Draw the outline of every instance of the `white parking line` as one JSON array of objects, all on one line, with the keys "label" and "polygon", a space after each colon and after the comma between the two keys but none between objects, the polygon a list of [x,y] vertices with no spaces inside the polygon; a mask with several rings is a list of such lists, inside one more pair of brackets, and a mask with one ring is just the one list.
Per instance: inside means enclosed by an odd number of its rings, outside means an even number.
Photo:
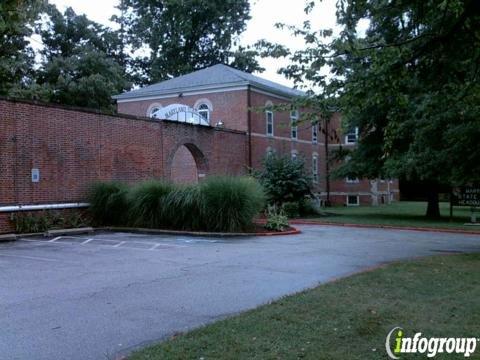
[{"label": "white parking line", "polygon": [[62,236],[59,236],[50,240],[47,241],[49,242],[54,242],[62,238]]},{"label": "white parking line", "polygon": [[[185,248],[189,246],[185,245],[171,243],[159,243],[142,241],[130,240],[124,240],[126,241],[108,239],[100,238],[88,238],[81,242],[75,242],[57,241],[63,238],[63,240],[68,239],[82,240],[82,237],[64,236],[60,236],[53,239],[48,240],[30,239],[22,238],[24,239],[17,239],[20,241],[32,242],[45,244],[68,245],[95,245],[100,247],[111,248],[118,248],[122,249],[124,248],[140,250],[157,250],[160,248]],[[138,244],[145,245],[145,248],[138,248],[128,246],[129,242],[131,244]],[[111,245],[103,244],[100,242],[107,242],[116,243]],[[97,240],[101,244],[96,244]]]},{"label": "white parking line", "polygon": [[156,243],[155,245],[150,248],[150,250],[152,250],[157,249],[157,248],[162,246],[169,247],[176,247],[183,248],[188,247],[184,245],[172,244],[160,243]]}]

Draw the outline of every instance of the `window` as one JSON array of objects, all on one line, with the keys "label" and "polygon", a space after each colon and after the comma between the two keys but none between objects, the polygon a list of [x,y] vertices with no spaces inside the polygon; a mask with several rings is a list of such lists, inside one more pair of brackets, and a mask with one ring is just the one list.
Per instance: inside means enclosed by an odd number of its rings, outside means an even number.
[{"label": "window", "polygon": [[298,137],[298,128],[297,124],[298,120],[298,111],[296,110],[294,110],[290,112],[291,130],[291,139],[292,139],[296,140]]},{"label": "window", "polygon": [[298,156],[297,152],[295,150],[291,152],[291,159],[293,160],[297,160]]},{"label": "window", "polygon": [[273,112],[271,111],[266,111],[266,132],[267,136],[273,136],[274,134],[274,127]]},{"label": "window", "polygon": [[318,182],[318,155],[314,154],[312,157],[312,172],[313,182],[316,183]]},{"label": "window", "polygon": [[155,113],[156,112],[162,108],[163,107],[159,104],[153,103],[155,104],[150,105],[150,106],[147,111],[147,117],[156,118]]},{"label": "window", "polygon": [[315,124],[313,125],[312,126],[312,143],[316,144],[318,141],[318,126],[319,125]]},{"label": "window", "polygon": [[348,133],[346,134],[345,139],[345,143],[348,144],[353,144],[357,143],[358,139],[359,130],[358,127],[356,127]]},{"label": "window", "polygon": [[210,110],[207,104],[200,104],[197,109],[198,113],[204,118],[205,118],[208,123],[210,122]]},{"label": "window", "polygon": [[275,151],[272,147],[268,146],[270,147],[267,147],[266,152],[266,156],[268,157],[274,154],[275,152]]},{"label": "window", "polygon": [[347,183],[359,183],[359,179],[355,177],[356,178],[352,177],[347,177],[346,180]]},{"label": "window", "polygon": [[360,204],[359,201],[359,196],[357,195],[347,195],[347,206],[358,206]]}]

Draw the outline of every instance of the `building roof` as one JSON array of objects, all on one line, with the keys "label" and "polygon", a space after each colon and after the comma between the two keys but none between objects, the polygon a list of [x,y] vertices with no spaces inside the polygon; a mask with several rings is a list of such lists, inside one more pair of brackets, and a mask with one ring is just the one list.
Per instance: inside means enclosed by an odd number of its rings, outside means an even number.
[{"label": "building roof", "polygon": [[248,73],[238,70],[223,64],[218,64],[191,73],[167,80],[148,86],[130,91],[112,97],[118,100],[123,100],[164,95],[194,90],[203,90],[225,88],[245,85],[249,85],[258,89],[287,97],[296,97],[306,95],[302,91],[290,88]]}]

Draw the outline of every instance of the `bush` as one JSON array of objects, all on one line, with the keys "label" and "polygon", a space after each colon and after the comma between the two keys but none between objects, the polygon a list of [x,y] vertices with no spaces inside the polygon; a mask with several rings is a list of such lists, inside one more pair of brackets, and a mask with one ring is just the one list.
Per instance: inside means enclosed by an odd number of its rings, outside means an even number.
[{"label": "bush", "polygon": [[166,199],[169,194],[174,191],[174,185],[165,181],[150,180],[138,184],[131,189],[129,193],[128,198],[130,208],[129,213],[129,222],[135,226],[143,227],[156,228],[164,227],[169,225],[168,221],[172,216],[168,208]]},{"label": "bush", "polygon": [[88,196],[88,201],[90,204],[90,211],[94,219],[97,223],[102,225],[113,224],[122,224],[126,220],[128,213],[127,193],[128,189],[127,185],[117,182],[98,182],[93,185],[90,190]]},{"label": "bush", "polygon": [[261,210],[264,206],[265,198],[263,190],[259,183],[255,179],[246,177],[210,177],[200,184],[200,188],[203,204],[202,208],[203,212],[203,220],[205,225],[205,229],[209,231],[221,231],[228,232],[243,231],[252,226],[253,219]]},{"label": "bush", "polygon": [[94,184],[90,197],[92,214],[97,221],[106,224],[128,223],[139,227],[232,232],[247,230],[253,223],[253,218],[263,209],[265,197],[261,186],[254,178],[240,177],[210,177],[201,183],[194,185],[180,186],[162,181],[148,181],[138,184],[129,190],[126,186],[113,183]]},{"label": "bush", "polygon": [[300,201],[299,204],[299,212],[301,216],[313,215],[317,215],[321,214],[321,212],[318,206],[314,201],[314,200],[308,197],[307,197]]},{"label": "bush", "polygon": [[16,233],[33,233],[44,232],[51,229],[60,228],[73,228],[86,226],[87,222],[81,214],[77,211],[69,212],[62,212],[54,210],[49,211],[45,210],[44,211],[34,212],[23,212],[13,213],[10,218],[14,225]]},{"label": "bush", "polygon": [[266,230],[277,231],[283,231],[289,227],[288,219],[283,210],[284,209],[278,209],[276,205],[272,205],[267,207],[266,216],[267,220],[265,226]]},{"label": "bush", "polygon": [[204,210],[203,209],[204,203],[199,185],[185,185],[176,188],[165,197],[164,206],[168,210],[164,215],[167,226],[177,229],[188,230],[201,230],[205,228],[203,217]]},{"label": "bush", "polygon": [[311,178],[306,172],[303,160],[299,159],[294,159],[284,156],[278,156],[275,154],[270,154],[264,160],[263,165],[263,169],[255,174],[264,188],[270,204],[282,204],[286,202],[299,202],[306,196],[311,194]]},{"label": "bush", "polygon": [[282,204],[282,210],[284,211],[285,215],[291,218],[299,217],[300,213],[300,204],[297,202],[286,202]]}]

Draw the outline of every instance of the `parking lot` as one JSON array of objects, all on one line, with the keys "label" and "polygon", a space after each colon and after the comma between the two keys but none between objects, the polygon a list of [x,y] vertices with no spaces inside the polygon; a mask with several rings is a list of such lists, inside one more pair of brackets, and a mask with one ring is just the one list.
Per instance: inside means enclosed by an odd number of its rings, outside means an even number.
[{"label": "parking lot", "polygon": [[15,242],[0,244],[0,359],[117,359],[134,349],[165,337],[265,303],[273,299],[373,266],[394,260],[452,252],[480,252],[480,236],[372,229],[358,229],[328,226],[301,226],[302,234],[291,236],[226,238],[136,234],[108,232],[71,236],[23,238]]}]

